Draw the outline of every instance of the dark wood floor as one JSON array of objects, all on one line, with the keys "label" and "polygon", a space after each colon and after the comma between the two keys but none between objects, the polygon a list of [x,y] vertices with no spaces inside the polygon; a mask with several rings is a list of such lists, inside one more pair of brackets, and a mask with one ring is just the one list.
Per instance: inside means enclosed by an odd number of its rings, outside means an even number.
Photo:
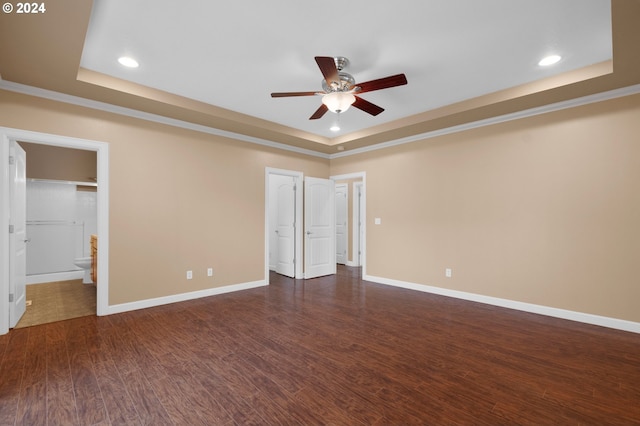
[{"label": "dark wood floor", "polygon": [[337,276],[305,281],[294,281],[273,275],[271,286],[106,317],[86,317],[16,330],[0,338],[0,425],[78,424],[83,425],[136,424],[162,425],[333,424],[361,425],[450,424],[550,424],[571,425],[640,424],[640,335],[612,330],[360,281],[358,269],[342,267]]}]

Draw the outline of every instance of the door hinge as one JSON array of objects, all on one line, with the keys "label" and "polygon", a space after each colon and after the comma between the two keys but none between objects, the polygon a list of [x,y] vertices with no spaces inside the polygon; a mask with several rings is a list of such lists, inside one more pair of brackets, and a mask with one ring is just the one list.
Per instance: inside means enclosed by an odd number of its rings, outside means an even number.
[{"label": "door hinge", "polygon": [[14,233],[14,225],[9,225],[9,233],[12,234]]},{"label": "door hinge", "polygon": [[14,300],[14,294],[11,294],[10,292],[9,297],[9,303],[12,303]]},{"label": "door hinge", "polygon": [[15,163],[15,157],[13,156],[9,156],[9,165],[14,165]]}]

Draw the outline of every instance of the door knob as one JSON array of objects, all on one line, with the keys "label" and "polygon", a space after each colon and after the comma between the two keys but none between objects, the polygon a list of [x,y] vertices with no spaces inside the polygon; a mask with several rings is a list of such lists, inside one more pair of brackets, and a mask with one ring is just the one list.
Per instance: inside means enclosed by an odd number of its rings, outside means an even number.
[{"label": "door knob", "polygon": [[307,235],[311,235],[313,233],[311,231],[307,231],[306,233]]}]

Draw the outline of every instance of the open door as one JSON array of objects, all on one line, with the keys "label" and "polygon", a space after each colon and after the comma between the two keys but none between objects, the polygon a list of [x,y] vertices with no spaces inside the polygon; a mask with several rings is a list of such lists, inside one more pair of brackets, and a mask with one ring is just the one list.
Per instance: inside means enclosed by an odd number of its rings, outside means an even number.
[{"label": "open door", "polygon": [[295,203],[296,191],[295,179],[292,177],[287,177],[277,185],[276,192],[277,214],[275,231],[277,243],[277,251],[276,272],[283,275],[293,278],[295,277],[295,229],[296,207]]},{"label": "open door", "polygon": [[305,234],[305,278],[312,278],[336,273],[335,212],[335,185],[334,180],[305,177],[304,206]]},{"label": "open door", "polygon": [[10,150],[10,231],[9,243],[10,247],[9,274],[9,302],[10,328],[14,328],[26,310],[26,245],[27,241],[26,232],[26,153],[18,143],[11,141]]}]

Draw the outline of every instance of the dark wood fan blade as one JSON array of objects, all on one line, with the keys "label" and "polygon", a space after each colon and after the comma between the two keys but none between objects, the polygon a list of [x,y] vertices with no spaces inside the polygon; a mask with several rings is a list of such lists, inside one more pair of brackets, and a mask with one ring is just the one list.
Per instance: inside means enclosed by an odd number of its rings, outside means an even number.
[{"label": "dark wood fan blade", "polygon": [[379,114],[384,111],[384,109],[376,105],[357,96],[356,97],[356,101],[351,105],[357,108],[374,116]]},{"label": "dark wood fan blade", "polygon": [[317,56],[315,59],[329,87],[333,81],[339,82],[340,79],[336,65],[333,57],[324,57]]},{"label": "dark wood fan blade", "polygon": [[361,89],[356,93],[361,93],[394,87],[407,84],[407,80],[405,74],[399,74],[387,77],[356,84]]},{"label": "dark wood fan blade", "polygon": [[321,104],[321,105],[309,119],[312,120],[321,118],[328,110],[327,106],[325,104]]},{"label": "dark wood fan blade", "polygon": [[317,94],[317,92],[282,92],[278,93],[271,93],[271,97],[277,98],[278,97],[285,97],[306,96],[312,96]]}]

